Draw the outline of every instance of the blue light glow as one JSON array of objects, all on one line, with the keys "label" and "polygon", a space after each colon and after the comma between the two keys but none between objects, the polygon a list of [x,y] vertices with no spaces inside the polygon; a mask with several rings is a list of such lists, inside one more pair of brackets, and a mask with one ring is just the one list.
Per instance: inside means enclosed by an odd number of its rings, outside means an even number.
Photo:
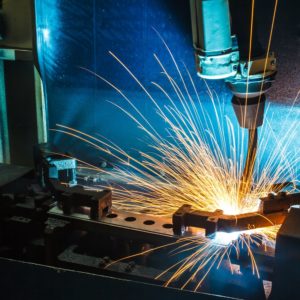
[{"label": "blue light glow", "polygon": [[221,232],[216,232],[212,238],[213,242],[217,245],[224,246],[226,246],[233,242],[237,240],[240,234],[240,232],[230,232],[232,233],[223,232],[219,231]]},{"label": "blue light glow", "polygon": [[[165,97],[156,90],[151,82],[157,82],[169,90],[169,86],[153,56],[153,52],[159,57],[175,80],[180,81],[164,46],[152,28],[154,24],[157,31],[161,33],[177,60],[180,69],[184,71],[183,61],[188,68],[194,81],[202,103],[212,118],[215,110],[207,99],[207,88],[203,81],[196,76],[190,24],[189,5],[184,1],[140,0],[133,3],[129,0],[115,1],[67,1],[35,0],[37,32],[38,57],[48,103],[49,117],[49,127],[54,128],[56,123],[68,125],[82,131],[103,136],[118,144],[125,151],[136,158],[140,158],[140,151],[147,152],[153,151],[148,145],[144,135],[127,116],[109,102],[115,103],[132,113],[132,109],[101,81],[78,67],[84,67],[96,72],[110,80],[127,95],[141,112],[157,129],[162,136],[167,136],[166,125],[157,114],[154,107],[132,80],[108,54],[109,49],[118,55],[149,90],[162,107],[166,104]],[[260,135],[259,156],[261,163],[258,167],[263,171],[264,163],[288,129],[300,120],[300,108],[295,106],[290,114],[290,106],[272,103],[266,114],[265,125],[258,130]],[[52,142],[84,159],[89,159],[95,163],[104,159],[113,164],[112,158],[104,155],[100,159],[97,151],[62,134],[56,133],[50,136]],[[209,81],[209,86],[220,98],[221,122],[225,123],[227,116],[233,123],[233,131],[236,136],[242,132],[237,123],[231,104],[231,95],[221,81]],[[300,138],[295,138],[287,151],[297,154],[300,147]],[[267,143],[263,143],[264,134],[270,132],[270,127],[274,133]],[[278,80],[276,85],[280,87],[284,84],[282,80]],[[213,119],[212,125],[218,127],[218,121]],[[287,156],[284,160],[288,163],[293,157]],[[195,105],[200,112],[202,110],[196,100]],[[174,101],[178,101],[177,95],[171,95]],[[292,91],[294,97],[298,91]],[[241,149],[236,149],[239,154]],[[276,170],[276,165],[272,166]]]},{"label": "blue light glow", "polygon": [[50,38],[50,30],[48,28],[44,28],[43,30],[42,28],[42,31],[44,43],[49,44]]}]

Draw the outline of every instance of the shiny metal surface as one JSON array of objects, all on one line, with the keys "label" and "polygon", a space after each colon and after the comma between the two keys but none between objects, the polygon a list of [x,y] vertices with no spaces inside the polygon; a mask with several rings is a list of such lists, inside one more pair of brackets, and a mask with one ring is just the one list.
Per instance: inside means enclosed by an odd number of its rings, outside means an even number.
[{"label": "shiny metal surface", "polygon": [[[149,216],[145,214],[136,214],[114,210],[107,216],[98,221],[94,221],[89,218],[88,214],[78,213],[74,213],[70,215],[64,215],[61,209],[56,206],[49,211],[49,214],[52,218],[55,217],[66,220],[76,222],[74,221],[80,222],[82,228],[87,227],[102,231],[103,229],[110,230],[115,233],[124,231],[124,235],[136,236],[147,239],[150,238],[166,244],[169,242],[173,242],[181,237],[173,234],[172,218]],[[193,236],[204,236],[204,230],[190,227],[185,233],[184,237]]]}]

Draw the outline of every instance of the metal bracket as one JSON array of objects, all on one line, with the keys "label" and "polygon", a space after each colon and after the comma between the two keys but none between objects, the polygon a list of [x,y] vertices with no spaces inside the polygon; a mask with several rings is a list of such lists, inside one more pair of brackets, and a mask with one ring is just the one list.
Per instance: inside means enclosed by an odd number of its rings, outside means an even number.
[{"label": "metal bracket", "polygon": [[293,205],[300,204],[300,193],[290,194],[280,193],[276,196],[271,194],[267,197],[261,199],[261,204],[259,210],[256,212],[237,215],[224,215],[222,210],[216,210],[215,212],[211,212],[195,210],[189,205],[184,205],[181,207],[174,213],[172,218],[173,222],[173,230],[175,234],[180,235],[184,234],[188,227],[204,228],[207,236],[218,231],[228,232],[241,231],[258,228],[282,224],[284,221],[288,213],[288,209]]},{"label": "metal bracket", "polygon": [[87,190],[80,186],[67,187],[56,180],[50,180],[52,187],[52,191],[55,199],[58,203],[58,207],[60,207],[65,215],[69,215],[81,213],[87,213],[90,219],[97,221],[102,218],[109,214],[110,214],[112,205],[112,194],[111,190],[103,190],[99,191],[93,190]]}]

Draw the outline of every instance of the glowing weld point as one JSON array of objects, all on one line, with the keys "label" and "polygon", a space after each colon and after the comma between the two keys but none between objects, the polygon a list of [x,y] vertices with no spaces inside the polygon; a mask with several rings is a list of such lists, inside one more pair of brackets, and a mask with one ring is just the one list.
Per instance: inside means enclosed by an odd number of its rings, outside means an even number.
[{"label": "glowing weld point", "polygon": [[240,234],[240,232],[233,232],[229,233],[225,232],[216,232],[212,237],[212,241],[216,244],[222,246],[226,246],[232,243],[232,241],[233,241],[237,240]]}]

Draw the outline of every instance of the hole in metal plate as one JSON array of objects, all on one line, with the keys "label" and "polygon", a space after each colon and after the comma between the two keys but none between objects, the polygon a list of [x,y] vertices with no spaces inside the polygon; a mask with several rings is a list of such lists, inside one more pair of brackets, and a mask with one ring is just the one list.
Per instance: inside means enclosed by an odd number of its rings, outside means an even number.
[{"label": "hole in metal plate", "polygon": [[155,224],[155,221],[151,220],[148,220],[144,221],[144,224],[147,225],[151,225]]},{"label": "hole in metal plate", "polygon": [[136,219],[135,217],[127,217],[126,216],[125,221],[129,222],[133,222],[137,220]]},{"label": "hole in metal plate", "polygon": [[168,224],[163,224],[162,226],[167,229],[169,229],[173,228],[173,225],[171,224],[166,223]]},{"label": "hole in metal plate", "polygon": [[109,214],[105,217],[110,218],[116,218],[118,215],[114,213],[110,213],[112,214]]}]

